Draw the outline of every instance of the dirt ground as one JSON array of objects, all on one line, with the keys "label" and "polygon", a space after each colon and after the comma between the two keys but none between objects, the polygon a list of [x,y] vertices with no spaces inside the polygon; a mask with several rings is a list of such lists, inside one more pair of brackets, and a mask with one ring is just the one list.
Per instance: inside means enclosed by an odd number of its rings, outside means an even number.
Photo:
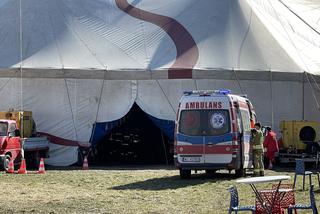
[{"label": "dirt ground", "polygon": [[[0,196],[0,213],[7,213],[215,213],[219,214],[226,213],[229,206],[230,198],[227,188],[235,184],[238,188],[241,204],[254,204],[254,196],[250,186],[243,184],[236,184],[234,175],[219,171],[214,177],[208,178],[204,173],[200,172],[187,180],[181,180],[178,171],[174,167],[158,166],[131,167],[123,167],[91,168],[86,170],[74,167],[59,169],[46,169],[46,174],[38,174],[34,171],[28,171],[28,174],[12,174],[0,173],[0,188],[3,192]],[[309,192],[302,190],[302,178],[299,177],[296,195],[296,203],[309,203]],[[294,172],[285,168],[274,171],[267,170],[266,175],[291,175],[291,180],[285,183],[293,182]],[[320,190],[316,184],[316,196],[318,208],[320,204]],[[260,184],[258,188],[270,188],[272,184]],[[302,214],[311,212],[298,212]],[[314,177],[313,183],[317,183]]]}]

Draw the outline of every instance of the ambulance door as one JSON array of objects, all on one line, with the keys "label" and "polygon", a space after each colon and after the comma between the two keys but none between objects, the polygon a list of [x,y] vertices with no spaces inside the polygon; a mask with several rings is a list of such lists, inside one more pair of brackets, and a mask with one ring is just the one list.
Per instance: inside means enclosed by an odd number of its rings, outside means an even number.
[{"label": "ambulance door", "polygon": [[[232,137],[231,128],[230,109],[208,109],[203,116],[205,135],[205,147],[204,145],[205,150],[204,155],[205,153],[205,164],[214,166],[217,168],[223,168],[227,164],[232,161]],[[229,106],[228,102],[221,104],[224,106]]]},{"label": "ambulance door", "polygon": [[204,140],[202,134],[201,122],[201,118],[202,110],[200,109],[187,109],[181,111],[179,121],[177,137],[177,147],[176,149],[178,161],[180,163],[184,166],[191,166],[189,167],[201,165],[204,163]]},{"label": "ambulance door", "polygon": [[243,168],[250,168],[252,163],[252,161],[250,155],[250,141],[251,133],[250,118],[250,114],[248,108],[244,108],[242,104],[240,102],[240,109],[238,110],[237,119],[241,121],[242,129],[242,149],[241,147],[242,153],[242,160]]}]

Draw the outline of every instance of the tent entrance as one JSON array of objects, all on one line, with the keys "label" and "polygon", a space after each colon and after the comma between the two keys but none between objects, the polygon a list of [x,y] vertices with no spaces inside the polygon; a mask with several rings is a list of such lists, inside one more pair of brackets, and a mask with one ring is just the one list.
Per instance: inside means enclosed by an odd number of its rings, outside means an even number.
[{"label": "tent entrance", "polygon": [[97,143],[95,151],[95,162],[100,165],[107,164],[169,164],[173,162],[173,156],[170,152],[172,145],[165,134],[154,123],[147,114],[142,111],[137,104],[134,104],[129,113],[118,121],[116,126]]}]

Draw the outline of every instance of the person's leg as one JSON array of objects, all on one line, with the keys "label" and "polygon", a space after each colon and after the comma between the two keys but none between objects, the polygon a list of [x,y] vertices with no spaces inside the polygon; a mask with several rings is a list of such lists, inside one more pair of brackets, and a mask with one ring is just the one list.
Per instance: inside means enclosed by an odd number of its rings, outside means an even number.
[{"label": "person's leg", "polygon": [[269,161],[268,169],[272,169],[273,167],[274,157],[274,153],[272,152],[268,152],[267,154]]},{"label": "person's leg", "polygon": [[269,164],[268,169],[272,169],[273,167],[272,161],[273,160],[269,159]]},{"label": "person's leg", "polygon": [[253,154],[254,160],[254,176],[259,176],[259,170],[260,172],[259,167],[259,153],[258,155],[255,151]]},{"label": "person's leg", "polygon": [[259,164],[259,172],[260,176],[264,176],[264,169],[263,158],[263,154],[262,152],[259,156],[259,162],[258,160]]}]

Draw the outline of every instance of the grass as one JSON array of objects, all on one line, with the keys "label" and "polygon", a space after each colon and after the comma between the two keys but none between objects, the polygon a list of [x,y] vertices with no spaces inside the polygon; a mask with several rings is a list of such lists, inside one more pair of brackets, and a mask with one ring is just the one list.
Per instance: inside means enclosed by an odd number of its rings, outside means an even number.
[{"label": "grass", "polygon": [[[219,214],[226,213],[229,206],[230,196],[227,190],[229,186],[234,185],[237,178],[226,172],[220,172],[213,178],[208,178],[203,174],[193,175],[191,179],[187,180],[181,180],[178,171],[173,168],[161,167],[152,167],[150,168],[142,167],[140,168],[122,168],[92,169],[85,171],[74,168],[59,170],[47,170],[45,174],[38,174],[31,172],[25,175],[0,173],[0,188],[3,192],[0,196],[1,213],[215,213]],[[254,204],[254,196],[250,186],[243,184],[237,184],[241,204]],[[302,178],[300,177],[297,183],[296,203],[309,203],[309,198],[308,191],[302,191]],[[283,174],[291,176],[291,181],[286,182],[293,182],[294,172],[280,168],[278,172],[267,170],[266,175],[276,175]],[[317,184],[316,191],[317,205],[320,205],[320,192]],[[270,184],[261,184],[258,188],[270,188]],[[298,212],[301,213],[311,213],[309,212]],[[316,183],[316,179],[312,182]]]}]

